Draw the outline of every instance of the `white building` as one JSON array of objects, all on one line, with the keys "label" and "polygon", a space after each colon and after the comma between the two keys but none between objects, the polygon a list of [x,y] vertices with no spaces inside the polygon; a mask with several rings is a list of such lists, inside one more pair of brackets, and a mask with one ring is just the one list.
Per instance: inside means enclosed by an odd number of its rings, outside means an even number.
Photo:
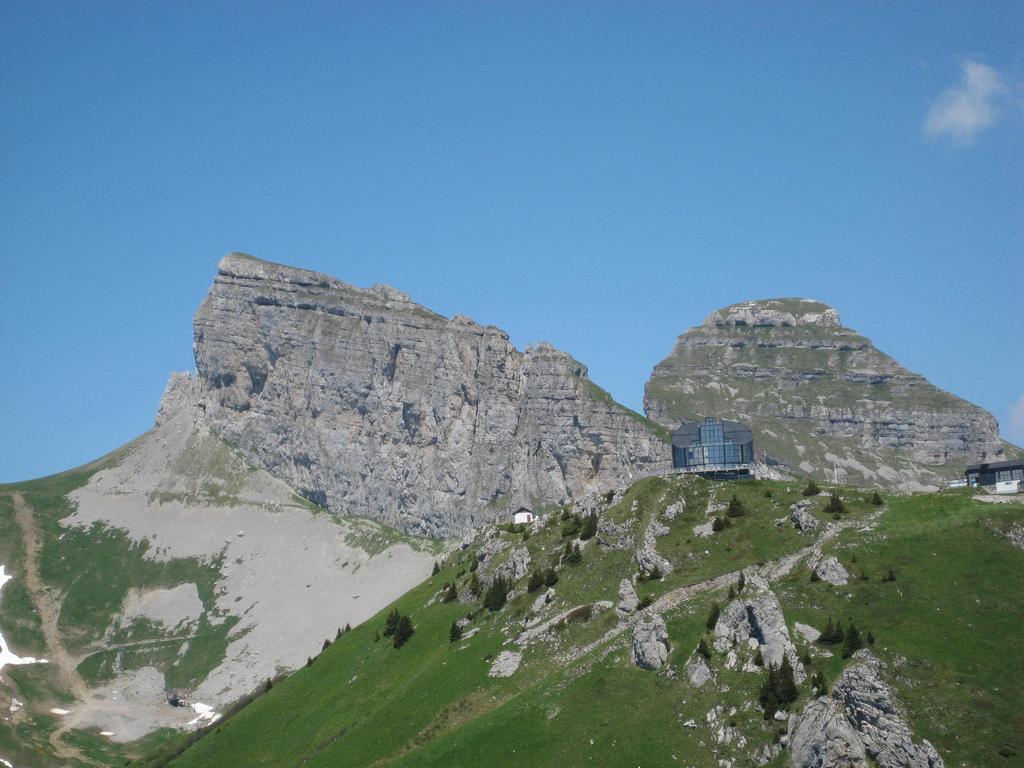
[{"label": "white building", "polygon": [[513,524],[531,524],[535,521],[535,516],[533,512],[527,508],[522,507],[513,514]]},{"label": "white building", "polygon": [[1000,494],[1015,494],[1024,490],[1024,481],[1014,480],[1002,480],[995,483],[995,493]]}]

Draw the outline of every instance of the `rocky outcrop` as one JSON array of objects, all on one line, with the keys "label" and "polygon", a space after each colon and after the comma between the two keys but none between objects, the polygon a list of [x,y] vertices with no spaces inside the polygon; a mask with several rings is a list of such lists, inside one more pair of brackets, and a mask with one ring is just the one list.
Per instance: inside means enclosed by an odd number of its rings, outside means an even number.
[{"label": "rocky outcrop", "polygon": [[709,681],[713,679],[713,674],[703,656],[695,654],[691,659],[686,666],[686,673],[691,684],[696,688],[700,688]]},{"label": "rocky outcrop", "polygon": [[801,682],[807,677],[790,637],[783,613],[776,596],[760,578],[748,578],[746,591],[727,605],[722,611],[714,628],[714,647],[720,654],[741,649],[760,649],[765,665],[779,666],[784,656],[789,659],[797,682]]},{"label": "rocky outcrop", "polygon": [[893,693],[882,677],[884,665],[865,648],[854,654],[853,660],[834,685],[831,698],[823,697],[809,703],[795,725],[791,739],[792,761],[795,768],[830,768],[834,766],[866,767],[871,764],[884,768],[944,768],[943,760],[927,740],[916,744],[905,718],[896,703]]},{"label": "rocky outcrop", "polygon": [[863,744],[856,731],[835,702],[825,696],[808,703],[796,724],[790,739],[791,761],[796,768],[867,768],[867,760]]},{"label": "rocky outcrop", "polygon": [[504,579],[510,583],[515,583],[525,576],[529,571],[531,561],[531,557],[528,549],[522,547],[512,551],[506,560],[494,570],[494,577]]},{"label": "rocky outcrop", "polygon": [[619,602],[616,610],[619,616],[623,618],[627,617],[635,612],[639,603],[639,598],[631,581],[627,579],[623,579],[620,583],[618,594],[619,598]]},{"label": "rocky outcrop", "polygon": [[821,523],[809,510],[813,505],[812,501],[805,499],[792,505],[790,519],[793,525],[797,530],[806,531],[813,531],[820,527]]},{"label": "rocky outcrop", "polygon": [[742,303],[711,313],[702,325],[680,335],[671,354],[656,366],[646,387],[644,404],[646,415],[668,427],[710,416],[736,419],[753,428],[756,447],[785,465],[793,474],[808,473],[831,480],[837,471],[840,482],[903,489],[935,488],[962,472],[963,463],[1000,460],[1018,452],[999,439],[997,422],[989,412],[937,388],[874,347],[870,340],[843,326],[836,311],[824,303],[807,299],[775,299]]},{"label": "rocky outcrop", "polygon": [[518,669],[522,660],[522,655],[517,652],[505,650],[500,652],[493,662],[488,674],[492,677],[504,678],[512,676]]},{"label": "rocky outcrop", "polygon": [[667,661],[670,649],[667,629],[663,619],[659,614],[655,614],[647,620],[642,618],[633,626],[632,658],[635,665],[645,670],[656,670],[662,667]]},{"label": "rocky outcrop", "polygon": [[309,499],[342,514],[364,516],[419,534],[444,535],[465,531],[516,505],[559,501],[591,491],[606,491],[670,466],[669,451],[658,428],[622,406],[588,380],[586,366],[545,343],[520,353],[502,330],[459,317],[447,319],[413,302],[409,297],[388,287],[356,288],[324,275],[232,254],[220,261],[214,284],[195,317],[196,388],[209,426],[260,466],[289,481]]},{"label": "rocky outcrop", "polygon": [[813,565],[813,572],[820,580],[835,586],[842,586],[848,583],[849,577],[848,573],[840,561],[834,556],[824,556]]},{"label": "rocky outcrop", "polygon": [[645,574],[659,572],[663,575],[671,574],[673,567],[670,562],[659,554],[656,549],[656,537],[666,535],[670,530],[656,519],[652,519],[645,531],[641,547],[637,550],[635,557],[640,570]]}]

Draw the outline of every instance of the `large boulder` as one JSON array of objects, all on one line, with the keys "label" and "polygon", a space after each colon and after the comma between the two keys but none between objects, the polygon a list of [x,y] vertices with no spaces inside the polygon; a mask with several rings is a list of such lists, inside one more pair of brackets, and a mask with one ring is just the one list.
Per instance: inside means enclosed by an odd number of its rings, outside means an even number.
[{"label": "large boulder", "polygon": [[639,599],[637,594],[631,581],[627,579],[623,579],[620,583],[619,592],[619,602],[617,608],[617,612],[621,618],[627,617],[635,612],[639,603]]},{"label": "large boulder", "polygon": [[830,555],[822,558],[813,566],[814,572],[820,580],[836,586],[842,586],[848,584],[849,578],[849,574],[839,560],[834,556]]},{"label": "large boulder", "polygon": [[795,528],[802,531],[812,531],[820,527],[821,523],[809,510],[815,504],[810,500],[804,499],[792,505],[790,519]]},{"label": "large boulder", "polygon": [[797,683],[801,682],[807,677],[790,637],[786,622],[777,598],[764,581],[755,576],[747,581],[747,590],[722,610],[714,629],[714,645],[717,652],[726,653],[735,649],[752,648],[751,640],[755,641],[766,665],[779,666],[784,656],[789,659]]},{"label": "large boulder", "polygon": [[663,619],[659,614],[654,614],[649,621],[640,620],[634,626],[633,633],[632,656],[633,661],[638,667],[649,670],[655,670],[661,668],[667,661],[670,649],[667,629]]},{"label": "large boulder", "polygon": [[695,653],[686,666],[686,673],[692,685],[697,688],[701,688],[704,684],[713,679],[713,674],[703,656]]}]

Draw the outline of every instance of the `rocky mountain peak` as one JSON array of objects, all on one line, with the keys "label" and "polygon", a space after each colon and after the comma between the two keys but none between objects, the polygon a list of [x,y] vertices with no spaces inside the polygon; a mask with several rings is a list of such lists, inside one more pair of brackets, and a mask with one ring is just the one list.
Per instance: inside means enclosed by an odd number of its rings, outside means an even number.
[{"label": "rocky mountain peak", "polygon": [[[459,533],[500,514],[508,505],[558,502],[581,493],[607,489],[670,466],[670,453],[658,426],[614,402],[609,395],[588,380],[586,366],[546,343],[520,353],[503,330],[458,317],[448,320],[385,285],[362,290],[320,273],[264,262],[242,253],[222,258],[212,288],[195,317],[194,340],[197,375],[193,386],[210,429],[243,451],[253,463],[287,480],[308,498],[339,513],[369,517],[410,532],[435,535]],[[172,395],[186,382],[174,381]]]},{"label": "rocky mountain peak", "polygon": [[753,300],[732,305],[711,313],[704,322],[704,326],[714,327],[729,326],[792,327],[805,326],[814,326],[828,328],[836,328],[842,326],[837,310],[824,303],[813,299],[799,298],[774,298],[776,299]]}]

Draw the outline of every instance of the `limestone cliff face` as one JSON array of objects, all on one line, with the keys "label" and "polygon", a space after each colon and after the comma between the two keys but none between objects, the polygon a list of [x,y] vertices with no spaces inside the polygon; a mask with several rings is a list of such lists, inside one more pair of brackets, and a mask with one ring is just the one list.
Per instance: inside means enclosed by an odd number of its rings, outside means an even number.
[{"label": "limestone cliff face", "polygon": [[545,344],[520,353],[502,330],[460,317],[448,319],[427,310],[391,287],[359,289],[317,273],[264,262],[241,254],[230,254],[220,262],[214,284],[195,317],[194,338],[198,390],[210,428],[239,448],[257,465],[276,473],[313,500],[342,514],[366,516],[414,533],[444,535],[465,531],[514,504],[556,502],[583,492],[609,489],[671,466],[663,430],[618,404],[589,381],[583,364]]},{"label": "limestone cliff face", "polygon": [[939,389],[874,347],[870,340],[843,326],[836,310],[820,302],[804,299],[777,299],[737,304],[712,313],[703,324],[680,335],[671,354],[656,366],[645,390],[645,411],[652,419],[668,426],[713,415],[739,419],[755,429],[755,445],[796,470],[832,480],[835,466],[841,482],[907,489],[934,487],[961,473],[965,462],[1000,460],[1015,449],[1000,441],[996,419],[986,411]]}]

